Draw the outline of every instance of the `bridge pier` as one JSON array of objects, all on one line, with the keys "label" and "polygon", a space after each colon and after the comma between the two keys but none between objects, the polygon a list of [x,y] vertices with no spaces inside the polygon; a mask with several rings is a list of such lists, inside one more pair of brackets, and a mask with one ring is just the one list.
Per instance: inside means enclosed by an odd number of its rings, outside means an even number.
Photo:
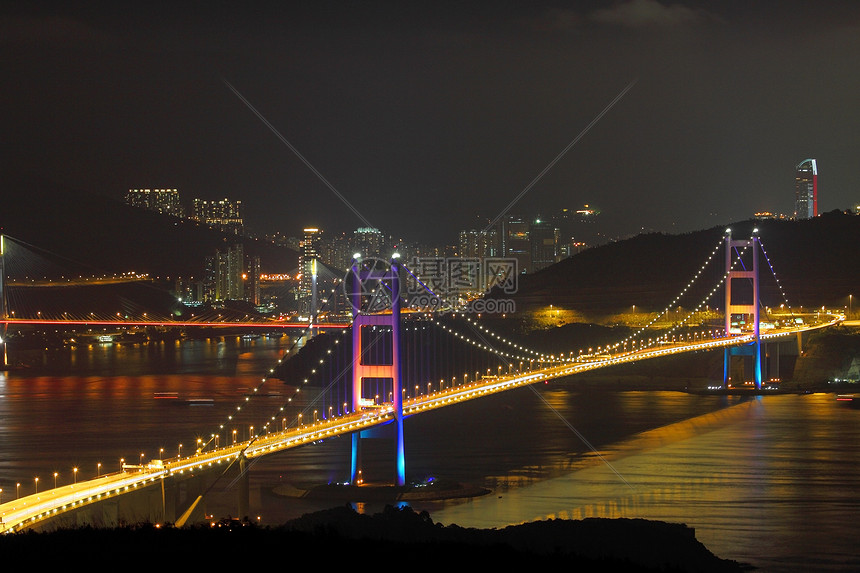
[{"label": "bridge pier", "polygon": [[239,458],[239,471],[237,492],[238,498],[238,509],[237,518],[242,519],[249,516],[250,498],[250,486],[248,460],[244,455]]},{"label": "bridge pier", "polygon": [[778,341],[777,342],[766,344],[766,376],[767,380],[780,380],[780,345]]}]

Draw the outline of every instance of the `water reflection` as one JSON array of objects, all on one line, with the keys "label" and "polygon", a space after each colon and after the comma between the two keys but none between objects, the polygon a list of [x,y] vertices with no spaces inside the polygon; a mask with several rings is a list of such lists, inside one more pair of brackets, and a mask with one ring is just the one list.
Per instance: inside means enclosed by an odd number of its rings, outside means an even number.
[{"label": "water reflection", "polygon": [[[411,479],[431,475],[493,489],[493,494],[470,500],[425,503],[414,508],[429,511],[434,520],[470,527],[497,527],[540,518],[640,517],[685,523],[696,528],[697,538],[718,555],[777,570],[781,568],[860,568],[856,549],[857,469],[860,458],[860,411],[840,407],[831,395],[771,396],[755,400],[661,392],[601,392],[576,390],[559,384],[522,388],[406,419],[407,471]],[[5,495],[21,483],[21,494],[30,493],[37,475],[43,487],[57,471],[59,484],[72,479],[71,467],[80,467],[79,480],[119,468],[120,459],[177,455],[180,442],[187,447],[217,431],[223,413],[235,405],[290,346],[288,339],[233,339],[125,346],[100,346],[51,357],[40,368],[0,373],[0,485]],[[341,437],[253,462],[251,470],[254,512],[268,524],[332,505],[277,497],[271,493],[274,486],[344,481],[349,470],[349,440]],[[233,484],[226,482],[215,488],[209,511],[234,512]],[[213,408],[188,407],[155,398],[160,393],[213,399]],[[393,475],[393,447],[382,445],[377,461],[381,475]],[[281,404],[277,397],[261,404],[261,416]],[[364,504],[357,508],[368,513],[382,508]],[[579,437],[583,436],[598,452],[592,451]]]}]

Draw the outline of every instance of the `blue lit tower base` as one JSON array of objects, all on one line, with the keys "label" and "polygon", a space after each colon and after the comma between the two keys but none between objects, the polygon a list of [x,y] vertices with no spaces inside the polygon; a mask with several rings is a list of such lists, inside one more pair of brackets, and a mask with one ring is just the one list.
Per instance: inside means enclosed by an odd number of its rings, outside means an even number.
[{"label": "blue lit tower base", "polygon": [[[754,382],[756,390],[761,390],[762,374],[762,359],[760,334],[759,275],[758,253],[759,249],[759,238],[754,234],[752,238],[747,240],[732,240],[731,231],[727,229],[726,240],[726,274],[725,305],[725,331],[728,336],[732,331],[732,317],[741,315],[752,319],[754,327],[754,341],[736,346],[726,347],[724,353],[724,368],[723,389],[728,388],[730,373],[731,356],[752,356]],[[738,279],[752,280],[752,304],[732,304],[732,281]],[[736,270],[732,270],[732,250],[736,247],[751,247],[753,252],[753,269]]]},{"label": "blue lit tower base", "polygon": [[[357,412],[366,407],[379,407],[370,399],[364,398],[362,394],[363,383],[364,378],[392,380],[392,404],[395,416],[396,438],[396,486],[405,486],[405,452],[403,426],[403,404],[400,344],[400,315],[399,280],[400,266],[395,255],[387,269],[362,268],[357,256],[353,263],[352,272],[354,284],[351,293],[354,318],[352,327],[353,347],[353,380],[352,403],[353,411]],[[390,364],[365,364],[363,358],[364,352],[361,333],[364,326],[390,326],[392,334],[392,356]],[[391,289],[391,309],[377,314],[362,313],[362,286],[370,283],[385,284]],[[361,446],[361,432],[354,432],[352,436],[352,456],[350,476],[352,484],[360,484]]]}]

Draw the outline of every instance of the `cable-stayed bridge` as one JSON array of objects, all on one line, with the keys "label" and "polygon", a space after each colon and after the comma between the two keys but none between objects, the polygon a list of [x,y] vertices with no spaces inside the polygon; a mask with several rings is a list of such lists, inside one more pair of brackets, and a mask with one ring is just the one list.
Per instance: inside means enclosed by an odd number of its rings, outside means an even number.
[{"label": "cable-stayed bridge", "polygon": [[[845,317],[824,312],[801,316],[789,310],[769,322],[762,321],[759,297],[759,255],[763,255],[770,273],[774,271],[757,236],[737,241],[728,232],[717,244],[697,272],[663,313],[673,309],[703,276],[704,268],[718,263],[721,249],[726,270],[685,317],[678,317],[672,327],[656,335],[649,328],[660,319],[659,315],[623,339],[588,350],[550,354],[526,347],[507,336],[489,331],[472,315],[455,308],[416,309],[402,296],[401,281],[425,282],[395,257],[381,265],[378,260],[355,259],[348,289],[354,309],[350,333],[313,339],[329,345],[290,370],[291,360],[274,366],[241,404],[212,425],[218,427],[184,456],[126,465],[122,471],[31,494],[0,505],[3,532],[66,524],[99,523],[139,520],[183,523],[198,514],[212,481],[231,471],[247,478],[247,461],[335,436],[349,434],[353,443],[349,482],[361,485],[361,440],[376,427],[394,427],[395,484],[405,485],[407,440],[403,436],[403,418],[519,387],[621,364],[701,350],[724,349],[725,375],[720,385],[760,389],[767,386],[762,344],[796,337],[799,345],[802,333],[836,324]],[[297,389],[265,422],[250,428],[248,440],[237,440],[236,428],[248,423],[241,417],[256,394],[284,381]],[[725,313],[721,324],[694,330],[686,324],[713,299],[721,296]],[[731,379],[731,362],[745,361],[743,380]],[[239,486],[239,510],[248,505]],[[306,325],[309,334],[323,329],[317,324]],[[8,325],[15,321],[4,316]]]}]

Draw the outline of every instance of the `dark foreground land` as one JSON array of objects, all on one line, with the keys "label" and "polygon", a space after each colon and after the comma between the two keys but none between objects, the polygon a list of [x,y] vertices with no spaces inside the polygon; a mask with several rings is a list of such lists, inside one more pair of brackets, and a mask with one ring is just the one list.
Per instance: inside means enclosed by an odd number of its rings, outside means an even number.
[{"label": "dark foreground land", "polygon": [[395,567],[425,570],[463,565],[506,570],[561,564],[573,571],[739,571],[750,568],[716,557],[695,538],[694,530],[683,525],[643,520],[617,519],[555,520],[530,523],[498,530],[480,530],[434,524],[428,514],[390,507],[373,516],[358,514],[349,505],[334,509],[307,515],[278,527],[260,527],[234,520],[181,529],[148,525],[109,530],[84,529],[14,534],[0,538],[0,550],[6,562],[23,562],[30,566],[79,563],[109,564],[123,570],[176,570],[176,566],[252,567],[274,563],[347,568]]}]

